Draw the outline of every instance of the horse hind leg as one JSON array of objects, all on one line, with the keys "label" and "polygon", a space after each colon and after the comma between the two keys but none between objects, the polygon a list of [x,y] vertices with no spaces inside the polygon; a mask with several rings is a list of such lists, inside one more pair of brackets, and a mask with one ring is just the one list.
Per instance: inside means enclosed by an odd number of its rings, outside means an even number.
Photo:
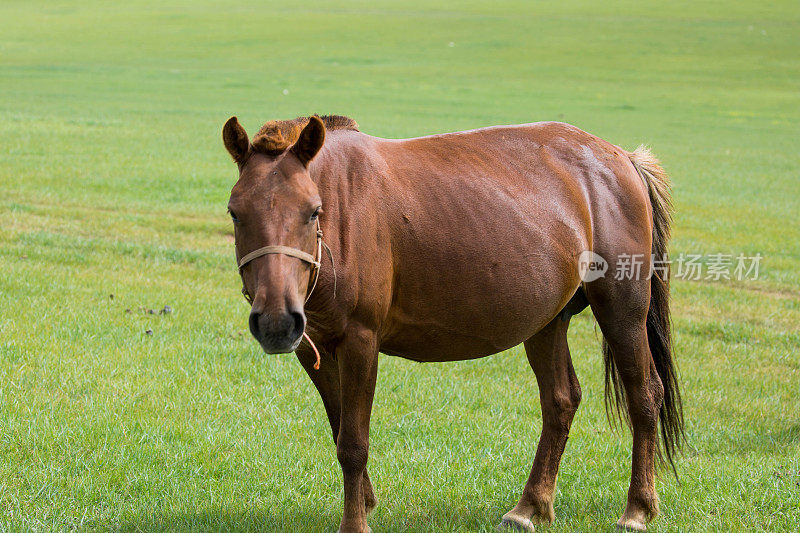
[{"label": "horse hind leg", "polygon": [[573,367],[567,343],[567,332],[570,316],[562,314],[553,319],[543,330],[524,343],[529,362],[534,372],[539,386],[543,420],[543,426],[531,471],[518,504],[503,516],[499,529],[534,531],[534,523],[551,523],[554,519],[553,498],[559,465],[566,443],[571,424],[581,399],[581,389]]},{"label": "horse hind leg", "polygon": [[612,280],[603,280],[587,285],[587,297],[606,341],[612,360],[607,362],[607,372],[613,372],[615,366],[622,389],[616,398],[624,397],[633,434],[632,471],[625,511],[617,523],[619,528],[642,531],[646,529],[646,524],[658,514],[658,499],[654,483],[655,459],[658,443],[657,429],[660,409],[664,395],[664,389],[653,360],[648,342],[646,324],[650,295],[647,280],[616,283]]}]

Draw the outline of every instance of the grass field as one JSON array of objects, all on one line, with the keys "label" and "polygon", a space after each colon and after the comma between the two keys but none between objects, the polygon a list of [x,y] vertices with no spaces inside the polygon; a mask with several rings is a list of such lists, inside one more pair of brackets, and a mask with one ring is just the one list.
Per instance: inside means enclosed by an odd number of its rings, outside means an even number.
[{"label": "grass field", "polygon": [[[237,172],[220,142],[221,125],[235,113],[252,133],[265,120],[319,112],[351,115],[371,135],[404,137],[505,123],[555,119],[569,122],[624,147],[649,143],[672,175],[677,210],[672,253],[764,255],[758,281],[676,281],[672,288],[676,343],[685,401],[689,445],[678,463],[680,482],[665,473],[657,483],[663,504],[653,531],[797,531],[800,527],[800,272],[800,5],[796,2],[448,2],[310,2],[264,6],[258,2],[40,2],[5,0],[0,5],[0,521],[0,531],[57,530],[221,530],[334,531],[341,515],[341,475],[319,397],[293,356],[265,356],[246,332],[247,308],[239,293],[226,202]],[[520,347],[481,361],[424,365],[382,356],[371,436],[370,471],[380,503],[369,521],[375,531],[489,531],[520,496],[541,424],[537,386]],[[574,320],[569,339],[584,394],[562,465],[556,501],[556,522],[542,531],[609,531],[623,510],[630,467],[630,434],[609,428],[603,409],[602,362],[594,320],[585,312]]]}]

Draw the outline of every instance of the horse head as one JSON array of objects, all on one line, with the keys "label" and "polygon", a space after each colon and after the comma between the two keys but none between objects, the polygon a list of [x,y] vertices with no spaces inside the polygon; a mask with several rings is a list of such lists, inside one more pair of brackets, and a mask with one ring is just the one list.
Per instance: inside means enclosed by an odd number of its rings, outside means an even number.
[{"label": "horse head", "polygon": [[307,118],[267,123],[251,143],[246,132],[234,116],[223,127],[223,143],[239,167],[239,178],[231,192],[228,207],[234,226],[236,253],[243,284],[243,293],[251,304],[249,329],[267,354],[293,352],[302,340],[306,324],[304,302],[318,272],[320,239],[318,221],[322,208],[319,192],[309,173],[308,164],[317,154],[325,141],[325,125],[318,116]]}]

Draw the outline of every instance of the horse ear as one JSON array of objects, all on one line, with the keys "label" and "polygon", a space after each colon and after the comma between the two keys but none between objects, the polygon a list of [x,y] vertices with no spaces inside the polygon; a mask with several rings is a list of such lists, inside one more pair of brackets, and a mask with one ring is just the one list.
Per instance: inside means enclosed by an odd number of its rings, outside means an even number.
[{"label": "horse ear", "polygon": [[233,116],[226,123],[223,128],[223,137],[224,145],[231,155],[235,162],[240,163],[243,161],[249,147],[249,139],[247,133],[238,121],[237,117]]},{"label": "horse ear", "polygon": [[325,128],[323,122],[318,116],[315,115],[310,117],[309,122],[302,131],[297,141],[290,149],[305,167],[310,161],[315,157],[323,145],[325,138]]}]

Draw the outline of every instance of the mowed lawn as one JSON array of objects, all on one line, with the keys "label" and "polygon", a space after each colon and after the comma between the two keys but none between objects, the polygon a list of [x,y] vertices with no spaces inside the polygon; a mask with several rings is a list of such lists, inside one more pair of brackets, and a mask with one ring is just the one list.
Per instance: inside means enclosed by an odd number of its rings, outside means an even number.
[{"label": "mowed lawn", "polygon": [[[341,511],[341,475],[320,399],[293,356],[265,356],[246,332],[248,308],[240,295],[226,202],[237,173],[220,141],[223,121],[235,113],[252,134],[265,120],[320,113],[350,114],[370,135],[404,137],[505,123],[551,120],[567,121],[629,149],[643,142],[652,146],[673,178],[676,210],[672,253],[763,255],[758,281],[674,281],[675,341],[684,394],[688,444],[677,465],[679,481],[665,470],[658,481],[662,512],[652,531],[797,531],[800,526],[800,370],[800,5],[796,2],[449,2],[181,2],[41,2],[5,0],[0,10],[0,531],[99,530],[148,531],[336,531]],[[376,531],[490,531],[518,498],[530,467],[541,424],[537,385],[520,347],[481,361],[422,365],[382,355],[373,419],[369,467],[380,503],[369,521]],[[610,531],[623,509],[630,470],[630,436],[627,429],[612,429],[605,418],[599,332],[586,311],[573,320],[569,341],[584,394],[564,457],[556,498],[556,522],[542,531]]]}]

